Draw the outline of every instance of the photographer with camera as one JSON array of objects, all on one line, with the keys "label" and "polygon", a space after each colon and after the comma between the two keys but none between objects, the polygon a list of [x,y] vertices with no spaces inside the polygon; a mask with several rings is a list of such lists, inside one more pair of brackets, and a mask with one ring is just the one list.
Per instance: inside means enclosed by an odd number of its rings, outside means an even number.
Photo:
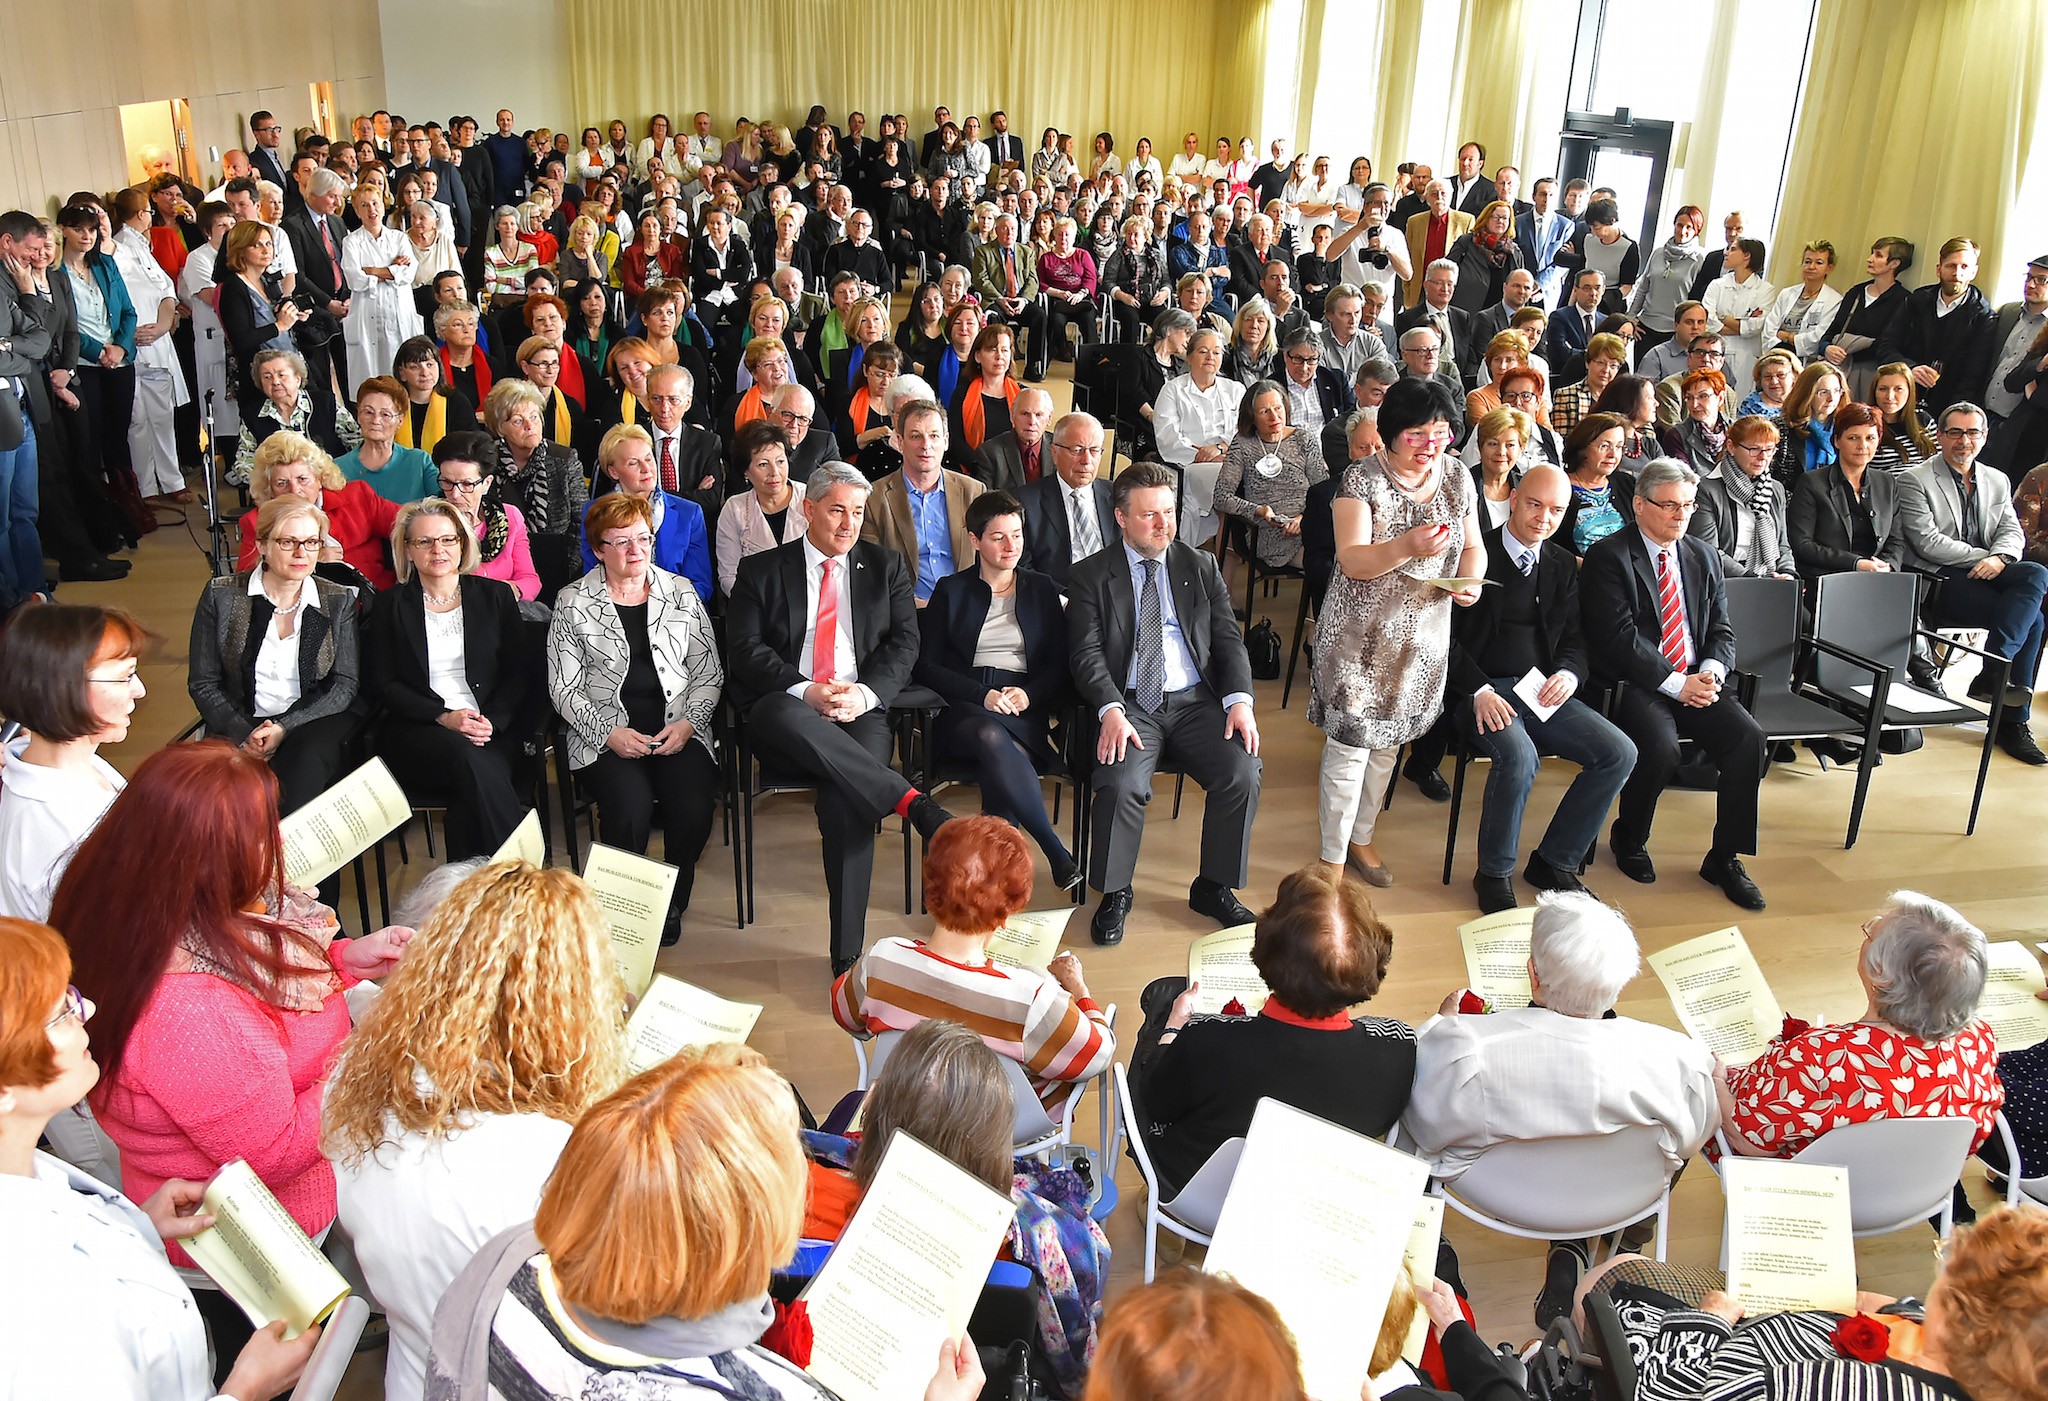
[{"label": "photographer with camera", "polygon": [[1332,240],[1323,256],[1338,263],[1341,280],[1357,287],[1377,286],[1385,300],[1391,303],[1396,279],[1405,280],[1412,276],[1411,254],[1404,234],[1388,222],[1393,193],[1384,182],[1374,182],[1365,187],[1363,205],[1356,222]]}]

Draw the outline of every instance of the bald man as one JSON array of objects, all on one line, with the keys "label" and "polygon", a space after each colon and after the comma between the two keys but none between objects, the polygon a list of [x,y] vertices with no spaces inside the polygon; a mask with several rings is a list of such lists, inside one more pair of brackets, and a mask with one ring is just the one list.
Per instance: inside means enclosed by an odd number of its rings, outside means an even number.
[{"label": "bald man", "polygon": [[1007,491],[1015,495],[1053,469],[1046,450],[1045,435],[1052,416],[1053,402],[1048,392],[1028,386],[1020,391],[1011,405],[1011,430],[989,439],[970,455],[966,465],[968,471],[990,489]]},{"label": "bald man", "polygon": [[1447,706],[1477,751],[1492,758],[1479,825],[1479,861],[1474,887],[1483,914],[1514,908],[1518,903],[1513,883],[1522,819],[1540,763],[1539,752],[1555,754],[1581,765],[1523,874],[1538,890],[1584,890],[1577,873],[1615,798],[1635,765],[1636,749],[1626,735],[1575,696],[1590,672],[1578,601],[1577,563],[1569,551],[1551,541],[1571,500],[1569,482],[1562,470],[1546,464],[1526,470],[1512,493],[1507,521],[1483,534],[1491,588],[1482,590],[1478,604],[1455,612],[1447,679]]}]

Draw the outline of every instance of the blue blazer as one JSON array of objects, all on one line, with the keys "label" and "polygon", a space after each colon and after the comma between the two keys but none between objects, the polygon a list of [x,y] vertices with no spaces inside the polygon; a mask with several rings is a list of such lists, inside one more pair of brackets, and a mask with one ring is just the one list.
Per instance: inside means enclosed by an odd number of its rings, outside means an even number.
[{"label": "blue blazer", "polygon": [[[667,492],[659,492],[662,504],[660,521],[656,529],[651,561],[657,568],[689,578],[701,601],[707,602],[712,598],[713,580],[710,549],[702,511],[696,503]],[[583,568],[587,572],[598,563],[586,537],[581,544]]]}]

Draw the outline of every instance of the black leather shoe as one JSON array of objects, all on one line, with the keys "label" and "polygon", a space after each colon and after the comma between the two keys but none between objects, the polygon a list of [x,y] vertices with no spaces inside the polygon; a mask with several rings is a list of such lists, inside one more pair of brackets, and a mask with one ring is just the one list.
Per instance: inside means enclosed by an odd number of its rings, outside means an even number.
[{"label": "black leather shoe", "polygon": [[831,961],[832,975],[835,981],[856,965],[858,957],[834,956]]},{"label": "black leather shoe", "polygon": [[672,909],[665,918],[660,940],[660,946],[665,948],[674,946],[679,942],[681,933],[681,911]]},{"label": "black leather shoe", "polygon": [[1998,746],[2008,755],[2023,763],[2034,766],[2048,765],[2048,754],[2044,754],[2026,724],[2010,724],[2001,726],[1997,740]]},{"label": "black leather shoe", "polygon": [[1534,1315],[1538,1326],[1547,1329],[1551,1323],[1570,1314],[1573,1300],[1585,1259],[1576,1245],[1553,1245],[1548,1256],[1544,1285],[1534,1304]]},{"label": "black leather shoe", "polygon": [[70,563],[59,565],[59,579],[63,582],[89,582],[110,581],[126,577],[132,569],[131,561],[100,558],[74,564]]},{"label": "black leather shoe", "polygon": [[1449,784],[1436,769],[1410,765],[1403,768],[1403,776],[1412,781],[1423,796],[1433,802],[1447,802],[1452,794]]},{"label": "black leather shoe", "polygon": [[1524,879],[1531,885],[1540,890],[1570,892],[1586,892],[1587,888],[1575,872],[1559,870],[1553,867],[1539,855],[1532,853],[1525,868]]},{"label": "black leather shoe", "polygon": [[935,835],[939,827],[953,819],[954,814],[925,794],[920,793],[913,797],[908,807],[907,816],[914,828],[928,841]]},{"label": "black leather shoe", "polygon": [[1657,877],[1654,865],[1645,847],[1625,848],[1610,829],[1610,850],[1617,867],[1632,880],[1645,884],[1654,883]]},{"label": "black leather shoe", "polygon": [[1747,874],[1738,856],[1725,856],[1709,851],[1700,868],[1700,874],[1703,879],[1719,887],[1730,901],[1742,908],[1754,911],[1765,909],[1766,902],[1759,888]]},{"label": "black leather shoe", "polygon": [[1511,877],[1501,876],[1488,876],[1481,874],[1474,877],[1473,885],[1482,915],[1488,915],[1516,908],[1518,904]]},{"label": "black leather shoe", "polygon": [[1120,943],[1124,935],[1124,924],[1133,902],[1133,892],[1129,886],[1120,890],[1104,893],[1091,921],[1091,937],[1094,943],[1101,946],[1112,946]]},{"label": "black leather shoe", "polygon": [[1943,693],[1940,673],[1930,660],[1916,654],[1909,658],[1907,673],[1909,682],[1920,689],[1939,694]]},{"label": "black leather shoe", "polygon": [[1188,906],[1197,913],[1210,917],[1226,928],[1253,923],[1256,915],[1238,899],[1233,890],[1198,877],[1190,886]]},{"label": "black leather shoe", "polygon": [[1052,868],[1052,879],[1054,887],[1062,892],[1070,894],[1080,887],[1085,878],[1085,869],[1079,862],[1070,860],[1063,864],[1055,864]]}]

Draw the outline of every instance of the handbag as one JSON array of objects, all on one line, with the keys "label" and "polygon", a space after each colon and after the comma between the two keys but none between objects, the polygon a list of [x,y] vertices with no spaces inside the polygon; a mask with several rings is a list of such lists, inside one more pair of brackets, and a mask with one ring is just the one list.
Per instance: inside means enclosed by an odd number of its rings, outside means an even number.
[{"label": "handbag", "polygon": [[1245,643],[1251,674],[1255,680],[1277,680],[1281,673],[1282,646],[1277,631],[1269,618],[1261,618],[1246,634]]},{"label": "handbag", "polygon": [[0,382],[0,451],[12,451],[22,446],[27,436],[27,428],[19,398],[13,391],[11,383]]}]

